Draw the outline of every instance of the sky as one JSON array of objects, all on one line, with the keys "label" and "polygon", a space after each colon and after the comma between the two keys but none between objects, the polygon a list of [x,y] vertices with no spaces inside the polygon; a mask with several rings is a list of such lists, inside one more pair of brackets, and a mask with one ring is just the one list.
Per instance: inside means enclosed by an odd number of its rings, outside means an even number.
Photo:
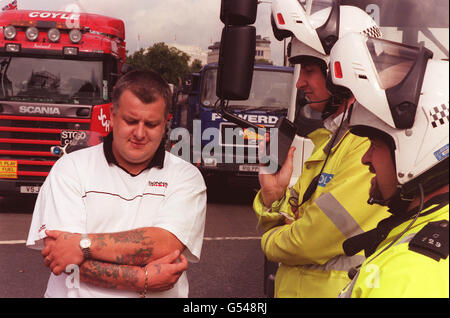
[{"label": "sky", "polygon": [[[127,48],[131,54],[139,48],[147,48],[158,42],[164,42],[168,44],[174,43],[197,46],[206,51],[209,45],[219,41],[223,25],[219,17],[221,0],[94,0],[17,0],[19,9],[64,11],[79,8],[81,12],[90,12],[120,18],[125,22]],[[283,60],[283,43],[274,38],[270,24],[270,4],[264,3],[258,5],[257,20],[255,24],[258,35],[270,38],[274,64],[281,65]],[[0,4],[2,7],[13,0],[0,0]],[[138,34],[140,39],[138,42]]]}]

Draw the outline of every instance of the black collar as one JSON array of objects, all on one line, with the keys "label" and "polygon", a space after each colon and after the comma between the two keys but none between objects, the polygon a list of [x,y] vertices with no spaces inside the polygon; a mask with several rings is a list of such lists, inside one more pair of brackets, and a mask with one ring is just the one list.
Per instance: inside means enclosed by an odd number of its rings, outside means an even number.
[{"label": "black collar", "polygon": [[[106,160],[110,164],[114,164],[121,168],[132,176],[136,176],[139,174],[133,174],[128,171],[118,163],[113,153],[112,146],[113,134],[111,133],[104,137],[103,144],[103,148]],[[164,145],[164,141],[161,142],[152,159],[149,163],[147,167],[141,171],[141,172],[147,169],[150,169],[154,167],[160,169],[164,168],[165,150]]]},{"label": "black collar", "polygon": [[[347,256],[352,256],[364,249],[365,256],[368,257],[375,252],[379,244],[387,237],[391,230],[408,220],[413,218],[419,211],[419,206],[410,211],[402,213],[397,213],[379,222],[376,228],[352,237],[343,242],[343,247],[344,251]],[[449,202],[449,192],[440,194],[433,197],[426,201],[422,209],[423,210],[433,205],[437,204],[437,206],[423,213],[419,214],[419,216],[425,216],[438,210]]]}]

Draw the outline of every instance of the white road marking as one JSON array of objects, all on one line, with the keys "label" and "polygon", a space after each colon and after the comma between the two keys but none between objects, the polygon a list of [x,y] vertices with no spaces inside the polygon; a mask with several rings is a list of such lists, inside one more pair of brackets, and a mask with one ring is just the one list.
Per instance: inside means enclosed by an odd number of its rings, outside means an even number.
[{"label": "white road marking", "polygon": [[6,245],[21,244],[25,244],[26,242],[26,240],[12,240],[8,241],[0,241],[0,245]]},{"label": "white road marking", "polygon": [[204,237],[204,240],[207,241],[212,241],[229,240],[259,240],[262,238],[260,237]]}]

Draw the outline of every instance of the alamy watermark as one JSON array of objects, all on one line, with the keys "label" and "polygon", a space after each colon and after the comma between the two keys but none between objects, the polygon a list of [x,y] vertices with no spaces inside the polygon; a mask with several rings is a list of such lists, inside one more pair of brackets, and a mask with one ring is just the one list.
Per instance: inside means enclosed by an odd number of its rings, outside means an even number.
[{"label": "alamy watermark", "polygon": [[368,264],[365,268],[365,272],[369,274],[366,276],[365,283],[367,288],[380,288],[380,269],[378,265],[374,264]]},{"label": "alamy watermark", "polygon": [[[193,125],[192,136],[186,128],[179,127],[171,130],[169,138],[173,145],[170,152],[186,161],[196,163],[200,161],[205,162],[213,162],[216,164],[226,163],[247,164],[262,164],[264,173],[275,173],[279,164],[274,160],[270,159],[269,154],[278,154],[278,128],[259,129],[247,128],[245,130],[236,126],[230,126],[220,129],[213,127],[202,129],[200,120],[194,120]],[[266,143],[265,134],[269,132],[270,141]]]},{"label": "alamy watermark", "polygon": [[66,268],[65,271],[68,275],[65,282],[66,283],[66,287],[70,289],[79,289],[80,287],[80,269],[78,265],[73,264],[69,264]]}]

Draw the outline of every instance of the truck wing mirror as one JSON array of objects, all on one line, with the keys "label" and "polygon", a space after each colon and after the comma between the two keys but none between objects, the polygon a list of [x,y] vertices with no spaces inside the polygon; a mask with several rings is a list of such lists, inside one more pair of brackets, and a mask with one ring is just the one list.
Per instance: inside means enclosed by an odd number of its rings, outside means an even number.
[{"label": "truck wing mirror", "polygon": [[251,26],[256,20],[258,0],[222,0],[221,4],[220,19],[225,25],[222,31],[219,58],[219,63],[216,90],[216,95],[223,100],[244,100],[248,99],[251,87],[256,46],[256,31],[255,27]]},{"label": "truck wing mirror", "polygon": [[256,29],[252,26],[230,26],[223,29],[221,38],[216,95],[220,98],[226,100],[246,100],[249,96],[252,82],[256,43]]},{"label": "truck wing mirror", "polygon": [[[255,27],[248,25],[254,23],[256,19],[257,7],[257,0],[222,0],[220,17],[225,26],[222,31],[216,89],[216,94],[220,99],[220,112],[223,118],[243,128],[252,128],[256,131],[261,132],[261,128],[254,124],[237,116],[226,109],[226,100],[245,100],[249,98],[252,81],[256,47],[256,31]],[[278,132],[276,140],[270,142],[276,142],[278,147],[276,153],[268,153],[266,149],[266,158],[275,163],[278,169],[282,166],[287,156],[288,151],[295,135],[295,125],[285,118],[280,118],[277,122],[275,126]]]},{"label": "truck wing mirror", "polygon": [[222,0],[221,5],[220,18],[222,22],[226,25],[245,25],[254,24],[256,20],[258,0]]}]

